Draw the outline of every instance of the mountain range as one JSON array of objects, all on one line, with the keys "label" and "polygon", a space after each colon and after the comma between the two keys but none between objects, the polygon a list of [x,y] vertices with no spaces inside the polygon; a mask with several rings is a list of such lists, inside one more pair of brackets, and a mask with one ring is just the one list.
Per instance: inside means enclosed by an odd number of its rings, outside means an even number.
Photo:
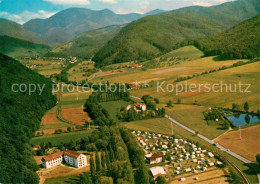
[{"label": "mountain range", "polygon": [[37,34],[42,38],[48,41],[48,45],[54,47],[71,40],[72,39],[82,33],[87,31],[96,29],[112,25],[118,25],[125,24],[142,17],[148,15],[156,14],[164,12],[163,10],[155,10],[142,15],[143,14],[138,14],[134,13],[122,15],[121,14],[117,14],[110,10],[106,9],[98,11],[88,9],[84,8],[69,8],[58,13],[47,19],[34,19],[27,22],[22,26],[27,30],[33,32]]},{"label": "mountain range", "polygon": [[39,43],[44,43],[44,40],[39,37],[36,33],[26,30],[23,26],[17,23],[6,19],[0,18],[0,35],[4,36],[4,35],[16,38],[23,40],[32,41],[30,42]]},{"label": "mountain range", "polygon": [[65,57],[75,56],[88,59],[90,58],[100,49],[111,39],[119,32],[124,25],[113,25],[115,26],[110,26],[94,30],[88,31],[84,33],[81,34],[74,39],[53,49],[44,56],[48,56]]},{"label": "mountain range", "polygon": [[204,7],[196,6],[179,9],[157,15],[149,16],[139,19],[130,23],[126,26],[110,41],[98,52],[95,55],[93,59],[96,63],[97,66],[101,66],[114,63],[123,62],[134,60],[144,60],[152,58],[163,53],[170,49],[175,47],[184,40],[200,38],[220,33],[220,32],[224,31],[240,22],[253,17],[260,13],[260,0],[239,0],[236,1],[224,3],[220,5],[209,7]]}]

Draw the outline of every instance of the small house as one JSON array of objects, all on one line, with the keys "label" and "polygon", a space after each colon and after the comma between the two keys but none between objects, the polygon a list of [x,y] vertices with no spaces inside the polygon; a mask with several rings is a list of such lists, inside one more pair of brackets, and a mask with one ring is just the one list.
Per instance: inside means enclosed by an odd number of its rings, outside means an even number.
[{"label": "small house", "polygon": [[155,179],[160,176],[165,177],[166,177],[166,173],[163,167],[157,166],[155,167],[150,168],[151,173],[152,173],[154,179]]}]

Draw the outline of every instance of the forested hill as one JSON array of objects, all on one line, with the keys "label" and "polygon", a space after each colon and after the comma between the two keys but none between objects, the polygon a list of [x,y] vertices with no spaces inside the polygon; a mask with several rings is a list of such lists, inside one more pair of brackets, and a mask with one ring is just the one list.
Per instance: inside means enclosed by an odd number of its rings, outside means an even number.
[{"label": "forested hill", "polygon": [[200,49],[204,52],[205,56],[218,55],[225,59],[242,58],[246,58],[250,59],[260,56],[260,35],[259,37],[260,31],[260,15],[259,15],[251,19],[247,20],[232,28],[224,32],[217,35],[197,40],[194,45]]},{"label": "forested hill", "polygon": [[67,43],[61,45],[47,53],[46,56],[55,56],[64,57],[75,56],[83,58],[90,58],[111,39],[120,31],[123,26],[121,25],[113,25],[115,26],[110,26],[94,30],[89,31],[81,34],[74,39]]},{"label": "forested hill", "polygon": [[144,18],[140,19],[129,24],[125,27],[110,41],[97,53],[93,59],[99,67],[101,66],[114,63],[125,62],[133,60],[137,60],[148,59],[152,58],[164,51],[171,48],[176,44],[186,39],[190,39],[203,37],[211,35],[215,33],[219,33],[228,27],[216,21],[213,21],[205,17],[189,14],[167,14],[169,13],[152,16],[148,16]]},{"label": "forested hill", "polygon": [[134,60],[142,60],[149,59],[176,46],[178,43],[188,39],[193,39],[205,37],[211,35],[217,34],[229,28],[235,24],[255,16],[260,13],[260,0],[237,0],[239,1],[229,2],[217,6],[207,7],[198,7],[200,6],[189,7],[164,13],[157,15],[145,17],[129,24],[120,31],[116,37],[109,42],[97,53],[93,59],[99,66],[120,62],[124,62]]},{"label": "forested hill", "polygon": [[[40,126],[40,121],[46,110],[50,109],[56,102],[56,98],[52,95],[51,84],[49,80],[25,67],[19,62],[1,54],[0,55],[0,129],[0,183],[23,183],[38,184],[38,177],[36,173],[38,167],[33,158],[32,148],[30,147],[29,142],[34,133]],[[32,84],[41,85],[45,84],[45,87],[41,95],[39,95],[40,91],[38,90],[34,93],[30,95],[26,92],[12,92],[12,84],[16,84]],[[17,91],[17,86],[13,89]]]},{"label": "forested hill", "polygon": [[33,57],[37,55],[41,55],[47,52],[47,51],[51,48],[45,45],[39,44],[38,44],[23,40],[7,36],[0,36],[0,53],[7,55],[14,58],[29,57]]},{"label": "forested hill", "polygon": [[8,36],[15,38],[17,38],[23,40],[30,41],[35,43],[39,43],[41,44],[45,42],[44,39],[40,39],[39,35],[30,31],[24,29],[23,26],[17,23],[6,19],[0,18],[0,35],[5,36],[3,35]]}]

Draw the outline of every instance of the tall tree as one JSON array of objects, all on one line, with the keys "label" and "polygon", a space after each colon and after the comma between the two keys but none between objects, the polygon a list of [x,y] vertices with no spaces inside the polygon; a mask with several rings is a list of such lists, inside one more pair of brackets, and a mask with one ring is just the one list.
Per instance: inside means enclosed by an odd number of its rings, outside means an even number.
[{"label": "tall tree", "polygon": [[256,160],[259,165],[260,165],[260,154],[257,154],[256,156]]},{"label": "tall tree", "polygon": [[101,171],[101,166],[100,157],[98,152],[96,152],[95,155],[96,169],[97,172]]},{"label": "tall tree", "polygon": [[249,103],[247,101],[244,105],[244,109],[247,113],[248,111],[250,107],[249,108]]}]

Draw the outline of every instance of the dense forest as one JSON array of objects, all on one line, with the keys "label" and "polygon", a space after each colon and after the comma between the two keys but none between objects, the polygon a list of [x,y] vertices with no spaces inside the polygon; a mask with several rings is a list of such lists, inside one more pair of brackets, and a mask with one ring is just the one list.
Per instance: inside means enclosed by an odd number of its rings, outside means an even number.
[{"label": "dense forest", "polygon": [[260,0],[239,0],[237,1],[224,3],[220,5],[209,7],[202,7],[198,6],[188,7],[152,16],[148,16],[132,22],[126,26],[110,41],[98,52],[95,55],[93,59],[96,63],[97,66],[102,66],[110,64],[130,61],[135,60],[143,61],[144,60],[151,59],[168,51],[177,46],[184,41],[187,40],[202,38],[212,35],[218,34],[224,31],[240,22],[253,17],[260,13]]},{"label": "dense forest", "polygon": [[[90,173],[81,174],[81,183],[85,184],[93,183],[97,184],[106,183],[141,183],[148,184],[152,179],[148,173],[148,169],[145,164],[144,156],[144,152],[137,142],[134,136],[130,133],[128,129],[118,126],[111,118],[107,111],[97,103],[101,101],[108,100],[108,94],[98,92],[91,95],[86,101],[85,107],[94,123],[99,126],[99,129],[94,131],[91,135],[70,147],[74,143],[61,145],[61,149],[67,148],[74,149],[80,148],[79,149],[95,152],[95,159],[91,155],[90,162],[90,166],[91,168]],[[117,94],[123,99],[128,98],[128,93],[122,93],[122,95]],[[112,96],[109,98],[117,98]],[[133,169],[137,169],[134,173]]]},{"label": "dense forest", "polygon": [[171,48],[178,43],[188,39],[198,38],[207,36],[219,33],[227,28],[227,26],[220,23],[201,16],[191,14],[187,13],[183,14],[168,13],[164,13],[159,15],[149,16],[143,18],[133,22],[124,27],[120,32],[101,49],[96,53],[93,59],[96,63],[97,66],[103,66],[109,64],[116,63],[125,62],[133,60],[141,60],[149,59],[153,58],[159,54]]},{"label": "dense forest", "polygon": [[[0,130],[1,137],[0,142],[0,183],[23,183],[38,184],[38,176],[35,172],[39,169],[33,158],[33,151],[29,143],[30,138],[34,135],[34,133],[40,126],[40,122],[42,117],[46,111],[55,105],[57,99],[52,95],[51,82],[44,77],[25,67],[17,61],[1,54],[0,55]],[[30,84],[45,85],[44,91],[40,94],[40,90],[38,88],[34,93],[30,94],[23,89]],[[23,92],[14,92],[12,89],[12,84],[26,84],[21,88]],[[17,87],[13,90],[18,90]]]},{"label": "dense forest", "polygon": [[259,15],[251,19],[245,21],[226,31],[217,35],[209,37],[203,39],[199,39],[194,42],[195,46],[204,52],[205,56],[212,56],[218,55],[225,59],[235,59],[233,58],[241,59],[239,58],[251,59],[260,56],[260,35],[259,37],[260,29],[260,15]]}]

